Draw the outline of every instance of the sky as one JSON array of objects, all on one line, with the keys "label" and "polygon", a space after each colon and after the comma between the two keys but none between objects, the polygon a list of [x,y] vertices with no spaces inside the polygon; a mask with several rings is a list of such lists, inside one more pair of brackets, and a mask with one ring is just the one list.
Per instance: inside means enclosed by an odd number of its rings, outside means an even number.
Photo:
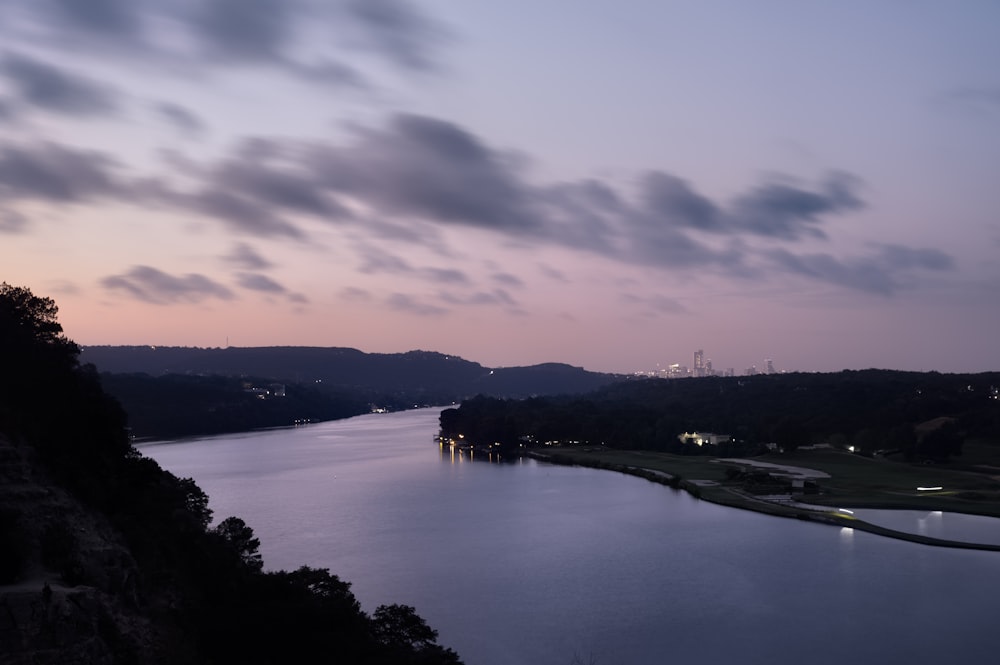
[{"label": "sky", "polygon": [[763,367],[769,357],[778,371],[833,371],[870,368],[952,372],[1000,371],[1000,2],[721,0],[506,0],[0,0],[0,279],[55,299],[66,334],[81,345],[263,346],[294,345],[351,347],[370,352],[438,351],[496,367],[560,361],[598,371],[633,372],[692,362],[698,348],[717,370]]}]

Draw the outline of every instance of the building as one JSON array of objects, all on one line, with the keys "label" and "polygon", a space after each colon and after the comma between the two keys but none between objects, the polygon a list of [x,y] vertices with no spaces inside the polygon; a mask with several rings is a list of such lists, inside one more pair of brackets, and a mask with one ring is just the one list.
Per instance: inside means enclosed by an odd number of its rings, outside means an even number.
[{"label": "building", "polygon": [[721,434],[717,434],[709,432],[686,432],[677,436],[681,443],[693,443],[698,446],[709,445],[716,445],[731,441],[731,435]]},{"label": "building", "polygon": [[706,368],[705,365],[704,352],[701,348],[694,352],[693,377],[704,377]]}]

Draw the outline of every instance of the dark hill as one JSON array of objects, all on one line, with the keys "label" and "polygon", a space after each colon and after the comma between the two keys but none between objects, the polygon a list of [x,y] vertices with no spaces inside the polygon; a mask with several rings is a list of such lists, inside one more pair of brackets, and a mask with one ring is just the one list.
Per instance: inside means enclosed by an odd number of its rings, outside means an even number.
[{"label": "dark hill", "polygon": [[544,394],[575,394],[589,391],[621,379],[620,376],[592,372],[565,364],[550,363],[526,367],[488,368],[468,360],[435,352],[415,351],[393,354],[366,353],[352,348],[324,347],[289,347],[209,348],[130,346],[92,346],[83,348],[80,361],[94,364],[101,373],[129,374],[142,373],[155,377],[167,374],[241,376],[258,377],[288,383],[320,383],[341,388],[358,388],[388,393],[408,392],[432,395],[442,403],[480,394],[502,397],[519,397]]}]

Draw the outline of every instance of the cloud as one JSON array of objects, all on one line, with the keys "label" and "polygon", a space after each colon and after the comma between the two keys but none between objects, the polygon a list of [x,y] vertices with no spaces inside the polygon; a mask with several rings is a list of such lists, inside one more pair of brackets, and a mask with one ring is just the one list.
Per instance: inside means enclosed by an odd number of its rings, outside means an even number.
[{"label": "cloud", "polygon": [[114,159],[101,152],[71,148],[44,142],[27,147],[10,144],[0,146],[0,196],[6,199],[25,199],[55,202],[76,202],[105,196],[124,195],[113,174],[117,164]]},{"label": "cloud", "polygon": [[486,305],[504,305],[510,307],[518,307],[517,301],[507,292],[503,289],[495,289],[491,291],[480,291],[465,295],[460,295],[448,292],[443,292],[439,296],[442,301],[453,305],[473,305],[477,306]]},{"label": "cloud", "polygon": [[698,230],[719,232],[725,229],[724,218],[717,206],[710,200],[694,191],[688,182],[676,176],[658,171],[646,173],[641,182],[640,195],[645,209],[653,220],[663,221],[672,226],[693,228]]},{"label": "cloud", "polygon": [[538,268],[543,275],[551,280],[563,283],[567,283],[570,281],[567,277],[564,272],[552,266],[545,264],[539,264]]},{"label": "cloud", "polygon": [[8,99],[0,98],[0,122],[4,121],[11,122],[17,120],[18,115],[12,103]]},{"label": "cloud", "polygon": [[405,0],[347,0],[348,11],[366,31],[369,44],[391,60],[404,67],[419,70],[435,68],[434,47],[446,38],[447,34],[443,27],[420,12],[414,4]]},{"label": "cloud", "polygon": [[763,256],[779,268],[785,271],[864,292],[889,296],[903,287],[899,276],[915,269],[939,271],[951,271],[956,266],[953,258],[940,250],[930,249],[915,249],[897,245],[884,245],[873,255],[840,260],[827,253],[797,255],[783,249],[776,249],[764,252]]},{"label": "cloud", "polygon": [[896,290],[897,286],[887,268],[878,262],[870,259],[856,259],[845,262],[825,253],[817,253],[802,255],[797,255],[783,249],[774,249],[765,253],[766,258],[770,259],[774,265],[788,272],[805,276],[818,280],[839,285],[855,290],[876,294],[889,295]]},{"label": "cloud", "polygon": [[468,276],[462,271],[451,268],[422,267],[417,268],[401,257],[370,245],[363,245],[358,250],[363,262],[358,271],[368,274],[382,273],[395,274],[407,274],[419,279],[437,283],[460,284],[465,284],[469,282]]},{"label": "cloud", "polygon": [[204,123],[198,115],[183,106],[169,102],[161,102],[155,104],[153,107],[156,112],[182,134],[189,136],[194,136],[202,134],[206,128]]},{"label": "cloud", "polygon": [[431,282],[453,284],[465,284],[469,282],[469,278],[464,272],[456,269],[427,267],[418,270],[418,274],[423,278]]},{"label": "cloud", "polygon": [[818,227],[823,215],[840,214],[863,208],[864,204],[857,193],[861,179],[844,172],[836,172],[827,177],[818,190],[810,190],[787,183],[771,183],[759,186],[737,199],[730,214],[732,230],[786,240],[796,240],[805,235],[822,238],[826,237],[824,232]]},{"label": "cloud", "polygon": [[392,309],[403,312],[415,314],[421,316],[440,316],[448,313],[448,309],[420,302],[411,295],[400,293],[393,293],[387,299],[386,304]]},{"label": "cloud", "polygon": [[249,198],[220,189],[207,189],[192,195],[169,194],[168,201],[221,220],[233,230],[261,237],[286,237],[300,240],[305,237],[304,233],[295,226],[281,217],[265,209]]},{"label": "cloud", "polygon": [[304,294],[290,292],[287,288],[273,279],[265,275],[258,273],[240,273],[236,276],[238,285],[245,289],[262,293],[274,295],[282,295],[286,297],[288,301],[299,304],[305,304],[309,302],[308,298]]},{"label": "cloud", "polygon": [[395,274],[406,273],[412,273],[414,269],[409,262],[399,256],[371,246],[364,246],[359,249],[362,261],[359,271],[366,274],[385,273]]},{"label": "cloud", "polygon": [[307,162],[322,185],[332,190],[359,197],[383,212],[434,220],[440,223],[500,230],[510,233],[537,230],[538,222],[530,212],[524,184],[517,178],[506,156],[484,145],[478,138],[453,123],[422,116],[396,115],[385,130],[359,130],[359,140],[351,147],[312,146],[308,151]]},{"label": "cloud", "polygon": [[237,275],[237,283],[243,288],[250,290],[267,293],[279,294],[283,294],[287,292],[286,288],[268,276],[258,273],[241,273]]},{"label": "cloud", "polygon": [[544,221],[544,227],[534,231],[539,235],[557,244],[593,251],[604,254],[614,254],[616,238],[620,230],[621,219],[629,214],[629,207],[613,189],[604,183],[593,179],[580,182],[565,183],[539,188],[525,194],[532,198]]},{"label": "cloud", "polygon": [[27,222],[27,218],[15,211],[9,210],[4,210],[0,209],[0,233],[7,233],[12,234],[21,232],[26,228]]},{"label": "cloud", "polygon": [[23,55],[8,53],[0,62],[0,70],[12,84],[22,102],[53,112],[69,115],[103,115],[116,111],[118,107],[117,96],[109,87],[78,74],[72,73],[59,67]]},{"label": "cloud", "polygon": [[200,274],[193,273],[182,276],[173,276],[152,267],[139,265],[132,268],[125,274],[110,276],[100,280],[103,287],[112,291],[121,291],[137,299],[148,303],[162,305],[178,303],[196,303],[211,298],[231,300],[236,297],[229,289]]},{"label": "cloud", "polygon": [[295,3],[287,0],[206,0],[198,4],[198,8],[191,16],[191,24],[200,35],[204,44],[219,55],[238,59],[271,59],[279,55],[292,33],[292,22]]},{"label": "cloud", "polygon": [[951,256],[939,250],[933,249],[917,249],[891,244],[879,246],[881,257],[889,267],[900,269],[918,268],[939,271],[949,271],[955,269],[955,261]]},{"label": "cloud", "polygon": [[518,277],[510,273],[502,272],[492,274],[490,278],[499,283],[509,287],[520,288],[524,287],[524,282]]},{"label": "cloud", "polygon": [[273,264],[262,256],[248,244],[244,243],[239,243],[235,245],[230,253],[222,257],[224,261],[228,262],[242,268],[250,270],[261,270],[273,267]]},{"label": "cloud", "polygon": [[8,42],[50,48],[64,53],[69,49],[85,49],[92,55],[117,59],[125,57],[168,74],[207,68],[272,68],[320,86],[370,88],[365,71],[354,66],[359,48],[398,69],[406,71],[435,69],[437,48],[446,41],[447,31],[416,5],[402,0],[200,0],[164,3],[159,0],[3,0],[8,9],[0,28]]},{"label": "cloud", "polygon": [[316,182],[314,177],[303,165],[287,159],[283,159],[276,146],[258,142],[241,147],[242,157],[225,161],[212,170],[208,178],[208,186],[216,190],[237,193],[242,197],[254,200],[263,205],[282,208],[290,211],[308,213],[329,219],[350,217],[350,213]]},{"label": "cloud", "polygon": [[139,32],[140,20],[139,15],[143,2],[134,0],[87,0],[83,2],[79,0],[52,0],[45,4],[51,13],[51,16],[69,28],[95,33],[101,36],[131,34]]}]

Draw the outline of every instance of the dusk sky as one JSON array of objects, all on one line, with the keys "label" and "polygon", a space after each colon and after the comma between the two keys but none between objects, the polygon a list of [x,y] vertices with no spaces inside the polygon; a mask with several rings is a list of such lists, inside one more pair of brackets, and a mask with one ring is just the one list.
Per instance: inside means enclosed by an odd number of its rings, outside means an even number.
[{"label": "dusk sky", "polygon": [[66,334],[79,343],[198,346],[343,345],[370,352],[439,351],[498,367],[560,361],[600,371],[629,372],[691,361],[700,347],[716,369],[760,367],[771,357],[777,370],[826,371],[872,367],[957,372],[1000,369],[1000,2],[560,0],[0,0],[0,279],[55,299]]}]

